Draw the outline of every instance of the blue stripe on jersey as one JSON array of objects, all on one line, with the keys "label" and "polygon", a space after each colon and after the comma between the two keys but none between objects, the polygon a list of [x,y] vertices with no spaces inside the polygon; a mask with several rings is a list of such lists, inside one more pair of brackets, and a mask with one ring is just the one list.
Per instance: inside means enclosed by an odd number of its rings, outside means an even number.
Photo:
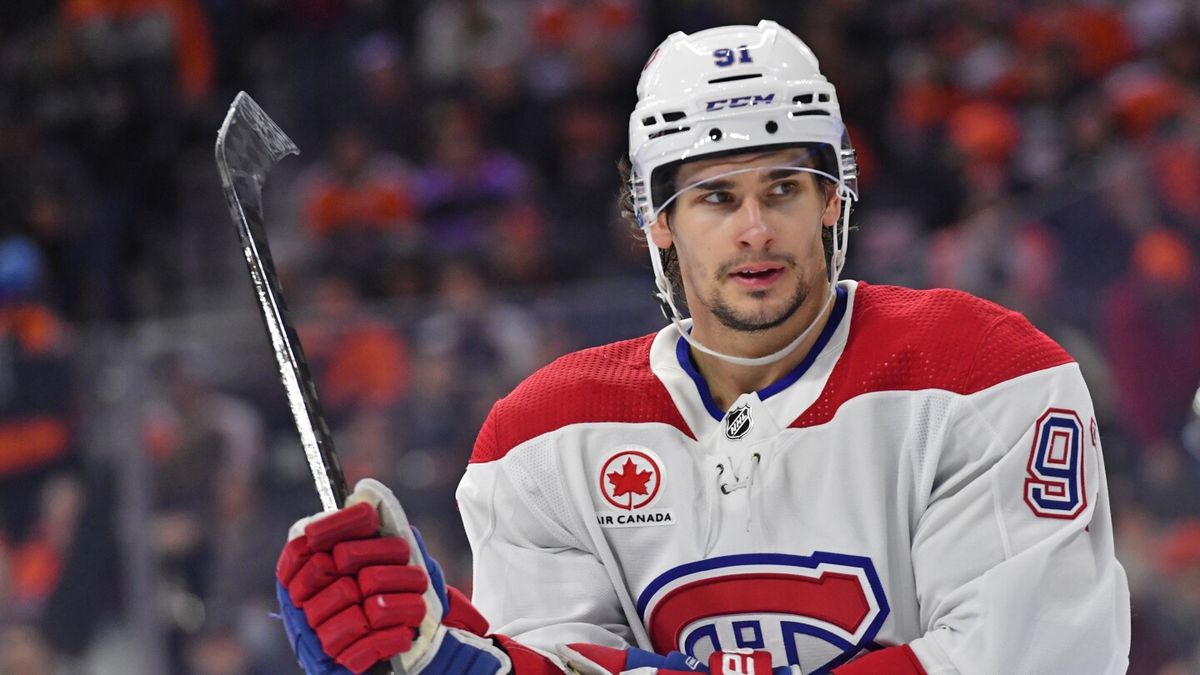
[{"label": "blue stripe on jersey", "polygon": [[[839,285],[836,289],[836,299],[829,319],[804,360],[785,376],[757,392],[761,401],[787,389],[805,374],[818,357],[831,338],[844,316],[847,304],[847,290]],[[679,364],[695,383],[699,395],[707,411],[717,421],[721,421],[726,413],[715,402],[705,379],[696,366],[686,340],[681,336],[677,342],[676,353]]]},{"label": "blue stripe on jersey", "polygon": [[785,376],[774,383],[758,391],[759,399],[764,400],[788,388],[804,375],[819,356],[840,324],[845,312],[847,304],[847,292],[845,288],[839,286],[836,290],[836,298],[829,319],[803,361]]},{"label": "blue stripe on jersey", "polygon": [[684,370],[694,381],[701,399],[710,415],[719,422],[723,419],[724,413],[714,400],[706,381],[696,367],[691,355],[687,341],[681,336],[678,340],[676,349],[677,359]]}]

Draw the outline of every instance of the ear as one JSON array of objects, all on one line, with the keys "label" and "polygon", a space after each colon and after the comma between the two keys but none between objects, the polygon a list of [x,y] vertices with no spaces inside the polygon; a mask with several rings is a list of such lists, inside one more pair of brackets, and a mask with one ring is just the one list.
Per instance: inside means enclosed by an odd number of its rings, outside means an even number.
[{"label": "ear", "polygon": [[672,233],[667,221],[667,215],[665,212],[659,214],[655,221],[650,227],[648,233],[651,240],[659,249],[664,250],[670,248],[673,243]]},{"label": "ear", "polygon": [[841,214],[841,198],[835,189],[827,203],[825,209],[822,214],[822,224],[827,227],[835,226],[839,221]]}]

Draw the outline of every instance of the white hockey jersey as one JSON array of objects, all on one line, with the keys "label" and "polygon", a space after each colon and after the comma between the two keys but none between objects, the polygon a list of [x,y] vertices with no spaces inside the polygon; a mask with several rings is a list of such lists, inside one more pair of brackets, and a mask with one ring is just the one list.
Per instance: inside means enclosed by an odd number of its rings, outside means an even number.
[{"label": "white hockey jersey", "polygon": [[908,642],[928,673],[1121,673],[1127,668],[1130,608],[1126,578],[1115,556],[1102,454],[1092,404],[1077,366],[1061,348],[1016,313],[954,290],[919,291],[847,281],[840,285],[833,315],[807,358],[780,382],[740,397],[726,412],[718,409],[676,329],[568,355],[541,370],[496,404],[481,432],[457,497],[474,555],[474,601],[496,631],[550,654],[558,643],[584,642],[688,653],[704,662],[714,649],[770,649],[775,665],[801,664],[804,674],[826,672],[867,650]]}]

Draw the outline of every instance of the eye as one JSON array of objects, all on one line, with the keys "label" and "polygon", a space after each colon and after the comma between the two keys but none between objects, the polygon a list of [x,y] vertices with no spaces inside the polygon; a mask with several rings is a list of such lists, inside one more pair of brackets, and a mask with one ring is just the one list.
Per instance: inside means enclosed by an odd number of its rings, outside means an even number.
[{"label": "eye", "polygon": [[780,180],[771,184],[768,189],[768,194],[774,196],[780,196],[795,194],[800,188],[799,182],[795,180]]},{"label": "eye", "polygon": [[730,192],[719,190],[703,192],[700,197],[700,201],[707,204],[726,204],[731,202],[733,198]]}]

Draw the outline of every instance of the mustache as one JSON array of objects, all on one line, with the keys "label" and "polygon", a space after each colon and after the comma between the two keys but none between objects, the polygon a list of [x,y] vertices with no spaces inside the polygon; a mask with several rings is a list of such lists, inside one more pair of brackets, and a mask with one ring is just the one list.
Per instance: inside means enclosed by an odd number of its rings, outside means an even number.
[{"label": "mustache", "polygon": [[769,264],[778,265],[795,270],[797,263],[795,257],[787,254],[775,254],[763,255],[759,254],[743,256],[722,264],[717,269],[715,275],[717,279],[722,279],[730,274],[739,267],[751,264]]}]

